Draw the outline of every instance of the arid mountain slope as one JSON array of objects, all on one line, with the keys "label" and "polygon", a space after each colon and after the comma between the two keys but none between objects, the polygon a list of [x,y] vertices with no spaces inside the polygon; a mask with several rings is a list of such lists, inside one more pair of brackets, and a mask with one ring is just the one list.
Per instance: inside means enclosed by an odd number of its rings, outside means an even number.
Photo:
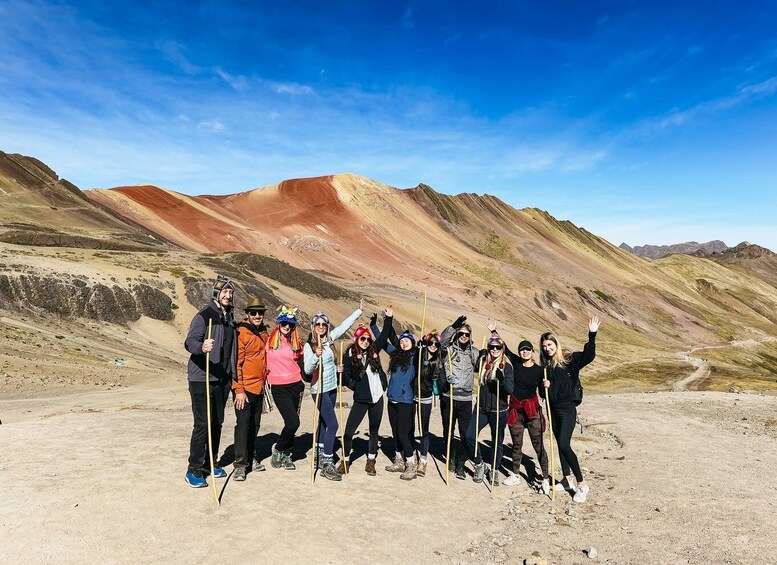
[{"label": "arid mountain slope", "polygon": [[100,208],[91,203],[77,187],[66,180],[62,179],[46,165],[34,158],[0,151],[0,193],[2,197],[0,208],[0,241],[32,245],[125,249],[147,249],[158,246],[162,243],[111,212]]},{"label": "arid mountain slope", "polygon": [[657,259],[673,253],[694,254],[700,253],[705,254],[720,253],[730,248],[722,241],[718,240],[714,240],[704,243],[699,243],[694,241],[676,244],[659,246],[653,245],[636,246],[632,247],[623,242],[619,247],[635,255],[652,259]]},{"label": "arid mountain slope", "polygon": [[743,242],[722,252],[702,255],[707,258],[735,270],[757,276],[773,286],[777,289],[777,254],[766,248]]}]

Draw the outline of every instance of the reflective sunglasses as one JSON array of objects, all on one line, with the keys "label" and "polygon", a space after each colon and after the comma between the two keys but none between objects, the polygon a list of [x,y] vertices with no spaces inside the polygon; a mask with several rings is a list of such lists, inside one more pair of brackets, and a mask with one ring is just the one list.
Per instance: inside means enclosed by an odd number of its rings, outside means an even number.
[{"label": "reflective sunglasses", "polygon": [[360,342],[371,342],[372,340],[370,337],[366,336],[362,336],[358,338],[359,343]]}]

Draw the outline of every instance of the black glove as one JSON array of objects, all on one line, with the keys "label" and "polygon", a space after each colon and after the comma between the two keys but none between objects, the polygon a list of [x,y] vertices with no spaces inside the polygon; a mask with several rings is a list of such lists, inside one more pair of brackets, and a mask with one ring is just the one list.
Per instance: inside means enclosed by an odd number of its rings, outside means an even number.
[{"label": "black glove", "polygon": [[370,318],[370,326],[378,325],[377,324],[377,317],[378,317],[377,313],[373,313]]},{"label": "black glove", "polygon": [[452,327],[457,330],[463,326],[466,321],[467,317],[462,315],[463,316],[460,316],[453,322]]}]

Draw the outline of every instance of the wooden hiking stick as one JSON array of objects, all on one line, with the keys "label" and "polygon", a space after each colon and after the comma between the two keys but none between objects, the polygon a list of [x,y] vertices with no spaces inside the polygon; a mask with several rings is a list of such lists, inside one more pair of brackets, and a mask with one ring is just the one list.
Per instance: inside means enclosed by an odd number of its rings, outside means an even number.
[{"label": "wooden hiking stick", "polygon": [[[551,493],[551,500],[555,502],[555,487],[554,483],[555,473],[554,458],[553,435],[552,419],[551,415],[549,395],[549,386],[546,390],[545,404],[548,417],[548,422],[550,442],[550,455],[551,479],[550,483]],[[544,380],[547,380],[547,367],[544,367]]]},{"label": "wooden hiking stick", "polygon": [[[449,486],[450,458],[451,443],[453,424],[453,390],[449,382],[449,414],[448,431],[446,453],[446,486]],[[448,349],[449,372],[452,376],[452,358],[449,350]]]},{"label": "wooden hiking stick", "polygon": [[500,387],[499,379],[496,377],[496,425],[494,428],[494,435],[492,447],[494,452],[493,457],[493,461],[491,473],[491,495],[493,495],[494,484],[497,470],[496,466],[497,460],[497,445],[500,423],[499,397]]},{"label": "wooden hiking stick", "polygon": [[427,294],[425,290],[424,295],[424,304],[421,329],[420,344],[418,355],[417,390],[417,398],[418,400],[417,405],[418,425],[419,435],[423,443],[423,434],[421,418],[421,386],[423,347],[423,341],[425,322],[427,299]]},{"label": "wooden hiking stick", "polygon": [[[485,356],[480,361],[480,366],[478,372],[478,378],[476,392],[476,400],[475,404],[476,408],[476,419],[475,434],[476,432],[475,441],[474,456],[475,460],[477,458],[479,441],[478,442],[479,434],[479,390],[481,385],[482,379],[482,373],[484,364]],[[481,349],[485,348],[486,340],[486,335],[483,338],[483,343]],[[488,352],[485,353],[488,355]]]},{"label": "wooden hiking stick", "polygon": [[[211,412],[210,391],[209,374],[210,352],[206,352],[206,377],[205,381],[207,410],[207,432],[211,482],[214,498],[218,508],[220,505],[215,482],[215,469],[212,445],[213,447],[211,425]],[[207,339],[211,340],[212,320],[208,319],[208,330]]]},{"label": "wooden hiking stick", "polygon": [[[318,390],[314,401],[313,422],[312,454],[311,459],[311,482],[314,483],[315,479],[315,469],[317,465],[317,444],[316,439],[318,428],[318,424],[320,417],[320,403],[323,372],[323,350],[319,357],[318,378],[317,382]],[[319,349],[321,346],[321,341],[320,336],[317,336],[317,342]]]},{"label": "wooden hiking stick", "polygon": [[[346,455],[344,447],[344,431],[345,425],[343,421],[342,391],[342,371],[338,370],[338,392],[337,396],[339,405],[339,418],[341,434],[341,446],[343,457],[343,467],[346,476],[348,473],[348,460],[346,459]],[[340,341],[339,354],[339,359],[338,368],[342,365],[343,359],[343,345]]]}]

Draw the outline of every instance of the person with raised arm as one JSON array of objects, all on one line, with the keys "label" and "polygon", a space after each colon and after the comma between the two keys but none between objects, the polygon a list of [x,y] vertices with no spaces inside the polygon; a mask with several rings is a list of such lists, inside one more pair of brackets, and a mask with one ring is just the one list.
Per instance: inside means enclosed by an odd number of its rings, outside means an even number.
[{"label": "person with raised arm", "polygon": [[540,337],[540,346],[541,350],[540,363],[546,373],[541,394],[545,398],[549,399],[553,433],[557,444],[564,477],[563,481],[553,486],[554,490],[566,490],[573,493],[573,501],[580,503],[585,502],[590,489],[583,477],[577,456],[570,445],[577,418],[577,407],[582,401],[582,388],[579,375],[580,370],[595,359],[595,339],[600,323],[598,316],[593,316],[588,323],[588,340],[582,351],[564,355],[558,338],[551,332],[545,332]]},{"label": "person with raised arm", "polygon": [[[335,409],[337,400],[338,373],[334,347],[334,342],[342,336],[362,315],[363,299],[359,307],[339,325],[332,330],[328,316],[320,311],[312,318],[310,335],[304,346],[304,371],[312,375],[310,391],[312,400],[319,405],[319,416],[318,437],[313,439],[316,443],[316,458],[321,464],[322,474],[327,480],[342,481],[342,476],[338,473],[334,464],[334,446],[338,429],[338,423]],[[317,381],[319,372],[321,373],[321,382]],[[318,364],[323,364],[322,370]],[[321,399],[316,398],[320,393]]]},{"label": "person with raised arm", "polygon": [[[442,331],[440,338],[440,344],[442,351],[442,368],[445,378],[441,379],[440,410],[442,419],[444,440],[447,446],[449,433],[452,447],[450,461],[445,462],[454,472],[457,479],[466,479],[465,466],[468,456],[464,438],[473,413],[472,404],[472,391],[479,353],[478,349],[472,346],[472,330],[470,325],[466,323],[466,316],[462,315]],[[461,440],[460,444],[453,441],[453,427],[449,425],[450,411],[453,412],[453,422],[457,425]]]}]

